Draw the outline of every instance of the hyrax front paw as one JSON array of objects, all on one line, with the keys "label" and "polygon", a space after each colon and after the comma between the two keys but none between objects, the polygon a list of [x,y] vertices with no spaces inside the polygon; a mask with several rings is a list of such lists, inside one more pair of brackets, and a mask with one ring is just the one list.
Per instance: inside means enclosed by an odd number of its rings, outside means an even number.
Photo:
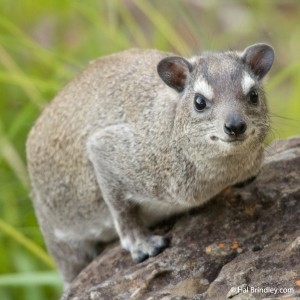
[{"label": "hyrax front paw", "polygon": [[129,250],[134,261],[138,263],[143,261],[150,257],[156,256],[158,254],[165,249],[168,245],[168,241],[165,237],[156,235],[152,235],[154,236],[149,236],[142,238],[137,239],[135,242],[129,244],[127,239],[127,244],[125,241],[126,246],[122,243],[127,250]]}]

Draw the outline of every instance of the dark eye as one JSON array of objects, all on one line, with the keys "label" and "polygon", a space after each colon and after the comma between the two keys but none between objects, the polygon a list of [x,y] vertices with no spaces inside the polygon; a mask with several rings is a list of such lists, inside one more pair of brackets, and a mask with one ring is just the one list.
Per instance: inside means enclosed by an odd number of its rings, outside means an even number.
[{"label": "dark eye", "polygon": [[194,100],[194,104],[195,108],[197,111],[201,111],[205,109],[206,105],[206,101],[204,97],[201,95],[196,95]]},{"label": "dark eye", "polygon": [[258,95],[257,91],[253,89],[253,90],[250,91],[249,94],[250,101],[254,104],[257,104],[258,102]]}]

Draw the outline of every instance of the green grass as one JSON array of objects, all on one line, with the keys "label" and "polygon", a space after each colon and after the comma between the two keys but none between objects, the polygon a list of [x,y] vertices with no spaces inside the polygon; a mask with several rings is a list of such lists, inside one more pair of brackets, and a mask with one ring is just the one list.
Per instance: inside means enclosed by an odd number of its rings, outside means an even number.
[{"label": "green grass", "polygon": [[300,2],[294,1],[249,1],[198,1],[201,5],[196,6],[185,0],[152,1],[140,0],[125,1],[117,0],[92,0],[88,1],[72,0],[46,0],[42,1],[30,0],[1,0],[0,5],[0,212],[0,300],[20,299],[24,300],[47,299],[58,299],[62,289],[60,279],[52,260],[46,252],[45,247],[29,197],[29,183],[26,169],[25,148],[26,137],[32,125],[44,107],[66,83],[94,58],[131,47],[156,48],[184,55],[190,55],[205,49],[242,49],[255,42],[268,42],[274,46],[276,53],[275,63],[266,86],[273,123],[270,139],[292,136],[300,133],[300,24],[299,20]]}]

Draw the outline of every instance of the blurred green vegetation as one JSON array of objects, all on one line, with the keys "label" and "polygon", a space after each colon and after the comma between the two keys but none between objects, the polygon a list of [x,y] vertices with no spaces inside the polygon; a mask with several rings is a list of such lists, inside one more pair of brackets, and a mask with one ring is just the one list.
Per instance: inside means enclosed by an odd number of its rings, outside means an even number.
[{"label": "blurred green vegetation", "polygon": [[14,0],[1,0],[0,5],[0,213],[0,300],[17,299],[27,300],[44,299],[57,299],[61,293],[60,278],[51,259],[46,252],[29,197],[29,190],[24,147],[28,132],[43,108],[63,86],[94,58],[131,47],[156,48],[170,51],[189,56],[204,49],[243,49],[252,43],[261,42],[271,43],[276,50],[276,60],[266,85],[273,124],[269,141],[276,138],[300,134],[300,20],[300,1],[253,1],[172,0],[167,1],[127,0],[92,0],[88,1],[72,0]]}]

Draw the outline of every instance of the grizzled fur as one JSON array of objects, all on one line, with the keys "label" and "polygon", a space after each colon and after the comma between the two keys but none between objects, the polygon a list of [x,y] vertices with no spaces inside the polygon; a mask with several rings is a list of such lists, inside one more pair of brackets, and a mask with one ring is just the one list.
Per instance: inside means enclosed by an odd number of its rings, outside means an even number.
[{"label": "grizzled fur", "polygon": [[[261,80],[271,67],[274,55],[272,47],[264,44],[257,44],[247,48],[244,52],[209,52],[187,59],[158,51],[133,49],[98,59],[63,89],[44,111],[30,132],[27,143],[28,168],[32,185],[32,197],[37,216],[49,250],[53,256],[67,286],[97,253],[96,246],[99,242],[108,242],[119,236],[122,246],[129,251],[135,261],[141,261],[160,252],[168,244],[164,237],[151,235],[147,227],[171,215],[202,204],[226,187],[246,180],[258,173],[263,157],[263,143],[269,128],[268,114]],[[247,130],[238,136],[224,133],[224,124],[229,120],[236,120],[236,116],[246,124]],[[194,103],[196,95],[203,95],[207,105],[203,111],[196,111]],[[249,101],[249,92],[252,88],[257,92],[258,103],[254,104]]]}]

